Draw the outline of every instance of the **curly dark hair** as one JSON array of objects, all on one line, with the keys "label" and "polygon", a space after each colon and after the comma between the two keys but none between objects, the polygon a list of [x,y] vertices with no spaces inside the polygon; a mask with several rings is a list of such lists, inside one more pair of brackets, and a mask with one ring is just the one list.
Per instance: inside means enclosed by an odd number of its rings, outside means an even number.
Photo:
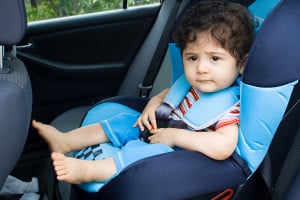
[{"label": "curly dark hair", "polygon": [[252,14],[243,5],[221,1],[202,1],[194,4],[183,13],[177,26],[172,35],[173,40],[183,51],[187,44],[196,40],[198,33],[204,33],[209,35],[223,48],[227,51],[240,62],[249,51],[251,47],[254,37],[254,22]]}]

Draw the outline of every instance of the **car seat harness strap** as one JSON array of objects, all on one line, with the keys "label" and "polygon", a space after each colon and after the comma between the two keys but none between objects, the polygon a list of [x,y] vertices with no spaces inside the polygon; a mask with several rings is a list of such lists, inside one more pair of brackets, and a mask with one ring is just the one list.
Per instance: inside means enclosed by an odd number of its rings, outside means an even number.
[{"label": "car seat harness strap", "polygon": [[[235,105],[239,103],[240,88],[238,83],[239,81],[239,77],[234,85],[230,87],[217,92],[211,93],[203,93],[200,98],[200,100],[195,102],[191,108],[186,112],[182,119],[183,122],[195,130],[200,130],[204,129],[218,121],[220,117]],[[170,111],[176,109],[181,102],[184,98],[188,91],[190,90],[191,86],[187,81],[183,74],[173,85],[164,99],[164,104],[166,104],[171,108]],[[208,112],[204,115],[199,115],[199,111],[203,110],[207,110],[208,106],[210,108]],[[157,110],[156,114],[159,115],[160,106]]]}]

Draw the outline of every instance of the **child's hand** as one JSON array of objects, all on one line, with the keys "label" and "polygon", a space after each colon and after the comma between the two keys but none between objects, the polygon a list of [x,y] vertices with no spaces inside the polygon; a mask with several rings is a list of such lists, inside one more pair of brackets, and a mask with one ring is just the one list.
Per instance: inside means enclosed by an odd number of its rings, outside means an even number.
[{"label": "child's hand", "polygon": [[155,110],[152,112],[143,112],[137,120],[133,126],[135,127],[139,126],[141,131],[144,131],[145,130],[145,126],[148,130],[151,130],[155,128],[156,128],[156,121],[155,114]]},{"label": "child's hand", "polygon": [[172,128],[158,128],[160,129],[155,129],[150,131],[153,135],[149,137],[148,138],[150,142],[151,143],[153,144],[158,143],[167,145],[171,147],[173,147],[175,146],[175,142],[174,137],[175,139],[176,131],[178,129]]},{"label": "child's hand", "polygon": [[164,98],[169,90],[169,88],[167,88],[157,95],[151,98],[144,109],[141,115],[137,120],[133,126],[135,127],[139,126],[141,131],[145,131],[145,126],[148,130],[157,129],[157,126],[155,113],[156,109],[160,106]]}]

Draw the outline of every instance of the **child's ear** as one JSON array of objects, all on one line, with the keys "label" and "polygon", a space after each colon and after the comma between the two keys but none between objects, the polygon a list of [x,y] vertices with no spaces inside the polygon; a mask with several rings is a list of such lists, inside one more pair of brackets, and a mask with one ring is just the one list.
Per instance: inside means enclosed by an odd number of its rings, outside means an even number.
[{"label": "child's ear", "polygon": [[243,74],[244,69],[245,65],[241,65],[240,70],[240,74]]},{"label": "child's ear", "polygon": [[244,70],[245,66],[248,56],[248,54],[246,54],[242,59],[240,65],[240,74],[242,74]]}]

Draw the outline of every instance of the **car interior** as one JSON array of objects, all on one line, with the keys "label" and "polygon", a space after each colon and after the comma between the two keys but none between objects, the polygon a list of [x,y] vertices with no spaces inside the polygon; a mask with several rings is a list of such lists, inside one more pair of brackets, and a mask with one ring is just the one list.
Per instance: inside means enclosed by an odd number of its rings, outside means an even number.
[{"label": "car interior", "polygon": [[[64,132],[80,127],[91,109],[104,102],[116,102],[127,105],[121,98],[133,98],[133,107],[143,107],[148,98],[169,86],[180,69],[180,53],[173,48],[169,35],[177,18],[187,5],[195,0],[165,0],[158,4],[109,12],[105,12],[27,23],[24,0],[2,0],[0,4],[0,26],[4,27],[0,33],[1,72],[0,77],[0,117],[1,121],[0,132],[0,188],[4,186],[6,178],[10,175],[29,182],[33,177],[38,177],[40,199],[244,199],[296,199],[300,196],[298,189],[300,183],[299,166],[299,147],[300,91],[298,82],[300,75],[300,62],[298,54],[300,28],[297,24],[300,18],[300,3],[296,0],[238,0],[234,1],[249,7],[260,24],[255,41],[249,55],[245,72],[242,78],[243,82],[241,100],[248,104],[242,108],[248,125],[242,124],[240,129],[261,133],[273,138],[265,157],[259,159],[262,163],[245,184],[220,189],[216,187],[210,194],[202,194],[196,180],[201,178],[197,172],[197,153],[183,150],[144,159],[129,166],[100,190],[96,192],[86,191],[76,186],[57,181],[51,162],[47,145],[30,125],[31,120],[35,119],[52,125]],[[22,194],[0,194],[0,199],[20,199]],[[187,180],[183,187],[181,181],[183,176]],[[261,108],[264,112],[256,114]]]}]

